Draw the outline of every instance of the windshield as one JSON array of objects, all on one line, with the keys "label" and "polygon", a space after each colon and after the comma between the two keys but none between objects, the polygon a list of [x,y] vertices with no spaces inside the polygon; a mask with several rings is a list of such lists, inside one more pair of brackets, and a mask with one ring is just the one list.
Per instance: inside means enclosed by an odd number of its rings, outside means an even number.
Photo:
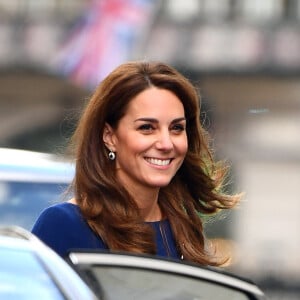
[{"label": "windshield", "polygon": [[26,251],[7,249],[0,249],[0,298],[5,299],[18,300],[41,299],[45,300],[49,299],[58,299],[60,300],[65,299],[50,277],[39,263],[35,256],[31,253]]},{"label": "windshield", "polygon": [[30,230],[41,211],[46,207],[59,201],[62,200],[64,192],[67,188],[67,184],[57,183],[24,182],[0,181],[0,225],[17,225],[29,230]]}]

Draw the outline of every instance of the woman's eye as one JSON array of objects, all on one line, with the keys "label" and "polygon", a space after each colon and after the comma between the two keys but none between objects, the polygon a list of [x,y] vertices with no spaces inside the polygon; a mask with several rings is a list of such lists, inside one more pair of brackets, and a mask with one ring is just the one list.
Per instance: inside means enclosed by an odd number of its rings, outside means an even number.
[{"label": "woman's eye", "polygon": [[181,132],[185,130],[185,126],[181,124],[176,124],[172,126],[172,130],[176,132]]},{"label": "woman's eye", "polygon": [[153,130],[154,129],[152,125],[150,124],[144,124],[140,126],[139,126],[138,130],[139,128],[139,130],[148,132]]}]

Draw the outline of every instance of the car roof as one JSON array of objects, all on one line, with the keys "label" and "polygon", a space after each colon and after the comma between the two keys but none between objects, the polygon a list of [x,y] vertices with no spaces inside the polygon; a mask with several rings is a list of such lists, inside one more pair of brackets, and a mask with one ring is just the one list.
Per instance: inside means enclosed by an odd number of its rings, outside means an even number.
[{"label": "car roof", "polygon": [[33,252],[37,251],[37,248],[40,243],[36,237],[28,231],[18,226],[0,226],[0,248],[24,250],[33,251]]},{"label": "car roof", "polygon": [[13,181],[24,181],[47,182],[51,182],[68,183],[72,181],[74,174],[74,166],[71,161],[63,157],[54,154],[37,152],[33,151],[8,148],[0,148],[0,180]]},{"label": "car roof", "polygon": [[9,236],[0,236],[0,248],[3,249],[28,251],[32,251],[34,249],[32,245],[33,244],[28,243],[28,241],[23,239],[16,239],[15,237]]}]

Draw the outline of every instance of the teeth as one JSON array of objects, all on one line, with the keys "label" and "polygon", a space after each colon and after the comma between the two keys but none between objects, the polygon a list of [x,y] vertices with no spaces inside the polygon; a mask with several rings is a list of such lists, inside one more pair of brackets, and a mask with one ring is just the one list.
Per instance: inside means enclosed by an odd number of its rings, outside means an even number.
[{"label": "teeth", "polygon": [[149,163],[161,166],[164,166],[169,164],[171,160],[170,159],[164,160],[151,158],[147,158],[147,160]]}]

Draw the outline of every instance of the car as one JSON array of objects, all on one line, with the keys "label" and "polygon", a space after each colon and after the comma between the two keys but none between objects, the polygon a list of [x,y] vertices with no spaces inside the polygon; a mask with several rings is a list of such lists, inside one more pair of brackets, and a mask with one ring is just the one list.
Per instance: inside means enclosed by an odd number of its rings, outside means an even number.
[{"label": "car", "polygon": [[129,300],[133,299],[154,300],[172,299],[173,300],[207,300],[211,299],[216,300],[260,300],[265,299],[263,291],[256,285],[249,281],[228,273],[223,272],[215,268],[204,267],[183,261],[169,259],[152,256],[113,252],[87,251],[71,251],[68,256],[68,261],[93,290],[100,299],[114,300],[117,299]]},{"label": "car", "polygon": [[68,263],[59,256],[28,231],[22,228],[15,226],[9,226],[5,227],[1,226],[0,229],[0,299],[21,300],[26,299],[61,300],[65,299],[74,300],[96,300],[99,299]]},{"label": "car", "polygon": [[68,187],[72,181],[74,174],[74,166],[68,159],[52,154],[18,149],[4,148],[0,148],[0,225],[15,225],[30,230],[38,216],[44,208],[58,201],[63,200],[63,197],[67,197]]}]

